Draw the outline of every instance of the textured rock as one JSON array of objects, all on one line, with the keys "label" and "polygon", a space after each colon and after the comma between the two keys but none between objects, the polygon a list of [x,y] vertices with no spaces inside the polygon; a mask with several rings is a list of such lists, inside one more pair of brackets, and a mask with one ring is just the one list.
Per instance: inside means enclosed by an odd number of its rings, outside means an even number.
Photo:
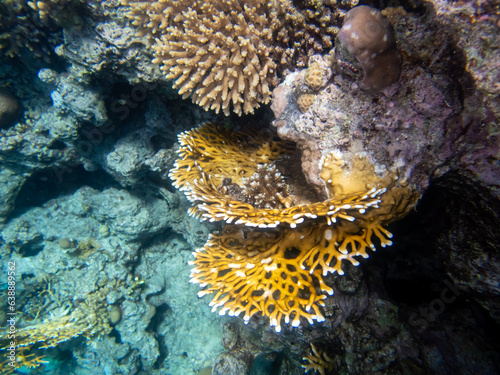
[{"label": "textured rock", "polygon": [[153,147],[151,143],[151,138],[155,134],[147,130],[140,130],[125,137],[117,141],[114,146],[114,150],[107,154],[103,168],[109,173],[123,186],[131,186],[139,184],[145,178],[145,174],[148,169],[143,167],[144,161],[153,155],[154,151]]},{"label": "textured rock", "polygon": [[0,171],[0,224],[3,224],[9,214],[15,206],[15,200],[26,179],[22,174],[19,174],[8,168],[2,168]]},{"label": "textured rock", "polygon": [[51,96],[54,107],[58,113],[63,115],[69,113],[75,118],[80,121],[89,122],[97,126],[103,125],[107,120],[107,115],[104,103],[99,95],[76,81],[71,77],[60,75],[55,78],[52,74],[49,80],[46,82],[51,83],[55,82],[57,86],[56,90],[52,91]]},{"label": "textured rock", "polygon": [[429,177],[452,157],[453,137],[462,125],[455,120],[455,116],[460,112],[461,106],[449,78],[445,76],[432,76],[424,70],[420,69],[415,71],[403,70],[401,82],[395,85],[395,89],[380,94],[374,102],[364,93],[351,89],[351,83],[338,74],[333,81],[317,95],[314,103],[306,113],[301,114],[295,103],[296,86],[302,81],[299,73],[292,74],[279,88],[278,101],[287,96],[288,104],[281,112],[276,111],[277,118],[274,123],[280,136],[285,139],[295,141],[302,152],[302,168],[307,178],[320,190],[324,187],[320,179],[320,160],[334,151],[341,155],[341,159],[348,165],[355,155],[367,155],[376,165],[376,171],[397,171],[400,177],[416,187],[419,192],[423,191],[429,183]]},{"label": "textured rock", "polygon": [[473,298],[487,310],[496,322],[500,324],[500,303],[497,297],[500,293],[500,256],[497,245],[500,241],[500,235],[497,229],[500,222],[500,201],[494,198],[487,189],[472,183],[457,175],[452,175],[442,181],[442,185],[447,189],[443,193],[451,202],[446,208],[446,216],[450,218],[449,227],[444,231],[439,239],[439,249],[445,263],[447,272],[460,292]]}]

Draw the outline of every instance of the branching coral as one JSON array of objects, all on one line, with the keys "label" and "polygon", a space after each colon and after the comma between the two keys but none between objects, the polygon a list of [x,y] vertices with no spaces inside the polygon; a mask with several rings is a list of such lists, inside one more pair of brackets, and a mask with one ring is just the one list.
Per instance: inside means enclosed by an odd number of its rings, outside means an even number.
[{"label": "branching coral", "polygon": [[298,327],[302,318],[310,322],[325,320],[320,309],[325,298],[334,292],[322,278],[330,273],[344,274],[341,262],[345,260],[354,265],[360,264],[354,257],[368,257],[367,249],[375,250],[374,239],[383,246],[391,245],[391,235],[383,226],[388,222],[406,213],[416,199],[410,189],[396,184],[396,177],[389,175],[381,177],[376,175],[372,166],[365,158],[358,158],[349,172],[344,172],[337,158],[333,154],[323,162],[323,177],[329,199],[293,205],[297,201],[305,201],[304,197],[295,195],[294,181],[288,181],[291,205],[278,208],[261,208],[236,200],[226,186],[237,185],[229,190],[241,192],[247,179],[241,176],[261,168],[278,168],[291,151],[282,141],[259,142],[252,132],[230,132],[214,124],[208,124],[180,135],[180,157],[170,175],[176,187],[180,188],[195,205],[191,212],[206,220],[227,222],[222,232],[212,236],[204,247],[195,252],[191,280],[205,288],[199,295],[214,294],[211,303],[214,311],[220,307],[220,314],[238,315],[244,312],[244,320],[248,321],[256,312],[269,317],[271,326],[280,332],[282,321]]},{"label": "branching coral", "polygon": [[311,370],[319,373],[321,375],[325,375],[327,370],[328,371],[332,370],[334,365],[333,359],[331,358],[325,353],[318,350],[312,342],[311,345],[312,354],[307,356],[302,359],[308,362],[308,364],[302,366],[307,374]]},{"label": "branching coral", "polygon": [[42,343],[41,348],[46,348],[55,346],[60,343],[82,335],[88,338],[96,334],[107,334],[111,329],[107,320],[106,309],[107,305],[100,292],[89,296],[89,301],[79,303],[76,308],[62,307],[55,310],[51,313],[51,317],[42,321],[23,328],[19,328],[16,337],[18,347],[30,346],[38,343]]},{"label": "branching coral", "polygon": [[44,20],[48,18],[52,14],[66,5],[73,0],[39,0],[37,1],[29,1],[27,2],[30,7],[38,13],[40,19]]},{"label": "branching coral", "polygon": [[314,320],[325,321],[319,307],[324,305],[322,300],[333,294],[333,289],[326,284],[322,277],[330,273],[344,274],[341,261],[346,260],[356,266],[360,263],[354,258],[360,256],[368,258],[367,249],[375,250],[372,238],[377,236],[384,246],[393,243],[387,238],[393,236],[377,222],[370,223],[365,230],[345,222],[333,227],[327,224],[325,220],[309,221],[295,229],[283,228],[272,230],[259,229],[250,231],[244,227],[232,225],[225,226],[222,234],[212,236],[204,247],[195,253],[196,260],[190,263],[194,266],[190,280],[206,288],[197,295],[215,294],[210,304],[214,311],[220,307],[220,315],[228,314],[235,317],[244,312],[243,320],[247,321],[258,312],[269,317],[271,326],[280,332],[282,319],[296,328],[301,322],[301,318],[305,318],[311,325]]},{"label": "branching coral", "polygon": [[57,34],[56,30],[52,27],[41,22],[38,17],[29,7],[25,2],[21,1],[8,0],[10,1],[0,2],[0,53],[10,58],[18,56],[25,56],[31,58],[42,59],[49,63],[52,52],[49,45]]},{"label": "branching coral", "polygon": [[[251,113],[262,103],[267,104],[270,100],[272,87],[278,83],[278,75],[283,71],[299,65],[303,66],[308,56],[325,48],[330,48],[343,12],[341,7],[320,2],[314,5],[315,13],[303,3],[301,8],[295,8],[290,0],[264,1],[217,0],[210,2],[199,0],[168,0],[162,1],[140,0],[121,0],[128,10],[126,14],[134,25],[143,27],[142,33],[149,36],[157,63],[161,64],[167,78],[174,80],[174,86],[184,98],[192,96],[193,101],[206,109],[221,110],[228,116],[231,106],[238,115]],[[349,8],[352,3],[346,2],[345,8]]]},{"label": "branching coral", "polygon": [[8,359],[4,362],[0,364],[0,374],[9,374],[13,373],[17,369],[23,367],[30,369],[36,368],[50,362],[44,360],[45,356],[44,355],[40,356],[36,355],[31,349],[30,347],[25,347],[16,351],[15,356],[12,356],[15,360],[11,360],[7,354]]},{"label": "branching coral", "polygon": [[[125,297],[132,293],[135,288],[141,285],[142,279],[125,282],[121,280],[109,280],[107,286],[86,295],[85,298],[72,301],[62,301],[59,294],[52,288],[50,280],[46,280],[47,285],[46,290],[37,293],[38,288],[31,293],[39,297],[34,306],[22,312],[25,317],[31,316],[32,320],[28,322],[26,318],[22,320],[15,333],[15,344],[11,344],[11,340],[4,335],[0,337],[0,350],[9,350],[14,345],[18,362],[15,367],[32,365],[36,367],[44,362],[41,357],[36,357],[29,352],[35,350],[49,348],[79,336],[83,336],[89,339],[93,336],[107,335],[111,330],[110,322],[111,318],[108,312],[108,303],[106,298],[111,291],[121,291]],[[4,369],[13,368],[8,365]]]}]

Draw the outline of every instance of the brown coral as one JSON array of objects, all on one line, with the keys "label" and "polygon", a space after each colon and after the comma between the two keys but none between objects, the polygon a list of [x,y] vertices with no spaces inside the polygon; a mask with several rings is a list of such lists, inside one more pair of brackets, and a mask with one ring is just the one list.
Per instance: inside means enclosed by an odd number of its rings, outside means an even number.
[{"label": "brown coral", "polygon": [[359,75],[362,68],[363,76],[359,82],[359,87],[368,93],[375,93],[398,81],[401,68],[401,56],[396,47],[396,39],[391,25],[377,9],[367,6],[358,6],[349,11],[346,16],[345,22],[337,36],[336,51],[337,63],[350,74]]},{"label": "brown coral", "polygon": [[[180,188],[195,205],[190,212],[212,221],[223,221],[227,223],[222,232],[211,237],[205,246],[194,253],[191,281],[205,287],[198,295],[214,294],[210,305],[221,314],[237,315],[244,313],[245,322],[258,313],[269,317],[271,326],[280,332],[282,321],[298,326],[303,318],[311,323],[324,320],[320,307],[326,297],[334,292],[322,278],[330,273],[343,274],[342,260],[358,265],[357,257],[368,258],[367,249],[375,250],[374,237],[384,246],[391,245],[391,235],[382,225],[406,213],[415,202],[415,197],[409,188],[396,185],[396,176],[377,176],[371,163],[363,158],[358,158],[349,171],[332,155],[324,161],[322,176],[330,198],[324,201],[294,204],[305,199],[292,193],[287,205],[281,200],[276,208],[259,208],[235,199],[247,188],[244,184],[256,180],[241,176],[266,168],[275,171],[288,156],[290,149],[282,141],[258,139],[253,133],[239,132],[232,133],[214,124],[207,124],[200,128],[184,133],[179,137],[181,142],[180,157],[170,175],[176,187]],[[292,178],[287,183],[291,191],[296,192]],[[283,181],[277,176],[274,182],[281,186]]]},{"label": "brown coral", "polygon": [[323,87],[326,83],[326,76],[323,70],[318,63],[314,62],[307,69],[305,73],[304,80],[307,86],[312,90],[318,90]]},{"label": "brown coral", "polygon": [[307,112],[309,109],[313,104],[316,98],[316,94],[307,93],[305,93],[298,96],[297,101],[297,105],[300,111],[303,113]]},{"label": "brown coral", "polygon": [[222,4],[217,8],[214,3],[199,1],[193,4],[193,9],[182,12],[175,18],[177,24],[166,28],[165,32],[153,47],[156,55],[154,62],[161,63],[167,78],[174,80],[174,86],[185,99],[192,95],[193,101],[207,110],[212,109],[217,112],[221,109],[228,116],[231,102],[236,114],[251,113],[259,103],[269,103],[271,96],[271,89],[276,83],[276,64],[270,56],[268,41],[272,34],[267,18],[261,14],[271,13],[264,4],[257,2],[253,6],[245,4]]},{"label": "brown coral", "polygon": [[65,4],[68,0],[39,0],[37,1],[29,1],[27,2],[30,7],[38,13],[39,17],[43,20],[47,18],[51,12],[52,12],[57,8]]},{"label": "brown coral", "polygon": [[[322,12],[312,14],[305,4],[297,8],[288,0],[267,1],[255,0],[242,2],[238,0],[217,0],[210,2],[203,1],[173,0],[156,1],[144,0],[121,0],[128,10],[126,14],[134,25],[143,27],[142,33],[148,36],[153,44],[155,62],[161,64],[167,78],[174,80],[174,85],[185,98],[192,96],[193,101],[206,109],[221,110],[228,116],[231,106],[236,114],[251,113],[262,103],[267,104],[270,100],[272,87],[276,85],[281,72],[303,65],[309,56],[333,45],[332,40],[337,30],[335,24],[340,22],[343,9],[336,5],[326,6],[320,1]],[[315,18],[315,14],[321,18],[320,22]],[[349,1],[345,8],[350,7]]]}]

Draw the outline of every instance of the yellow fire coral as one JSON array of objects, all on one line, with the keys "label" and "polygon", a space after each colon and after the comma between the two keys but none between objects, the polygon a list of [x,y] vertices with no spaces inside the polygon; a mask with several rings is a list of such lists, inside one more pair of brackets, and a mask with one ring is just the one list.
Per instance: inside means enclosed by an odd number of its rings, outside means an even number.
[{"label": "yellow fire coral", "polygon": [[[121,0],[127,8],[126,16],[131,19],[133,24],[143,28],[142,33],[148,36],[153,45],[154,61],[162,66],[167,78],[174,80],[174,86],[184,98],[191,96],[194,102],[207,110],[211,109],[229,115],[231,105],[238,115],[252,113],[261,104],[270,102],[272,87],[278,83],[278,75],[285,69],[290,69],[303,65],[307,57],[333,45],[332,41],[344,11],[336,4],[329,6],[320,1],[312,6],[316,11],[295,8],[290,0],[264,1],[217,0],[208,2],[203,0]],[[342,2],[346,8],[350,8],[350,2]]]},{"label": "yellow fire coral", "polygon": [[0,364],[0,374],[10,374],[14,372],[17,368],[25,367],[28,369],[33,369],[43,365],[50,362],[44,360],[45,356],[38,356],[32,352],[30,347],[26,347],[22,349],[18,349],[15,354],[15,360],[11,361],[8,355],[6,361]]},{"label": "yellow fire coral", "polygon": [[16,335],[16,339],[17,347],[25,347],[37,344],[41,344],[40,348],[47,348],[56,346],[60,343],[82,335],[88,338],[97,334],[99,335],[108,333],[112,329],[109,325],[107,317],[106,302],[102,292],[98,292],[89,295],[87,301],[79,303],[77,307],[66,306],[62,306],[51,312],[49,317],[38,323],[32,324],[26,327],[18,328]]},{"label": "yellow fire coral", "polygon": [[259,209],[244,201],[240,195],[243,179],[252,175],[257,171],[259,165],[270,165],[291,155],[293,149],[289,143],[272,139],[260,140],[255,132],[232,132],[216,124],[205,124],[195,130],[180,134],[179,139],[181,146],[178,152],[180,157],[169,175],[174,182],[174,186],[185,192],[188,199],[197,204],[190,209],[190,213],[204,220],[215,221],[223,220],[227,223],[241,224],[263,228],[273,228],[283,223],[287,223],[293,228],[308,218],[326,217],[329,224],[339,218],[350,220],[355,220],[349,213],[350,210],[364,210],[380,201],[376,197],[383,193],[383,189],[372,188],[347,195],[342,199],[334,198],[320,202],[292,205],[293,198],[285,202],[286,197],[283,197],[283,207],[268,209]]},{"label": "yellow fire coral", "polygon": [[[86,296],[85,300],[77,303],[68,302],[62,303],[55,297],[49,281],[47,290],[39,295],[45,295],[47,299],[57,303],[58,307],[49,311],[42,320],[37,318],[44,305],[39,306],[40,310],[36,314],[34,320],[27,325],[16,327],[15,338],[16,363],[14,367],[10,364],[4,364],[3,370],[7,370],[25,366],[37,367],[44,362],[41,357],[30,353],[35,350],[49,348],[82,335],[88,339],[92,336],[108,334],[111,330],[108,320],[106,296],[112,287],[105,287]],[[4,335],[0,335],[0,350],[10,350],[11,340]],[[112,285],[116,288],[121,283],[117,282]]]},{"label": "yellow fire coral", "polygon": [[303,367],[306,373],[312,370],[319,373],[321,375],[326,375],[326,371],[331,371],[334,367],[334,360],[325,353],[318,350],[313,343],[310,343],[312,352],[313,353],[304,357],[303,356],[303,360],[309,363],[301,366]]},{"label": "yellow fire coral", "polygon": [[[289,176],[290,195],[287,203],[277,208],[260,208],[242,201],[244,176],[255,172],[258,167],[287,172],[287,164],[293,160],[288,143],[270,138],[266,141],[259,140],[253,132],[232,132],[214,124],[208,124],[180,135],[179,159],[170,174],[175,186],[184,191],[189,200],[196,205],[190,211],[205,220],[226,222],[222,232],[212,236],[204,247],[195,252],[191,280],[204,288],[198,295],[215,294],[210,303],[214,311],[220,308],[220,314],[239,315],[243,313],[245,322],[256,313],[269,317],[271,326],[280,332],[282,321],[298,326],[303,318],[310,322],[324,320],[320,307],[327,296],[334,293],[322,278],[330,273],[344,274],[342,260],[358,266],[357,256],[368,258],[367,249],[375,250],[374,238],[384,247],[392,244],[391,235],[384,227],[386,223],[405,214],[415,202],[416,197],[409,188],[396,183],[397,178],[390,174],[380,177],[375,174],[373,166],[364,158],[355,158],[348,174],[343,170],[337,157],[330,155],[323,163],[322,175],[329,198],[320,202],[306,201],[303,190],[298,190],[293,180],[298,176]],[[268,180],[261,183],[267,188]]]}]

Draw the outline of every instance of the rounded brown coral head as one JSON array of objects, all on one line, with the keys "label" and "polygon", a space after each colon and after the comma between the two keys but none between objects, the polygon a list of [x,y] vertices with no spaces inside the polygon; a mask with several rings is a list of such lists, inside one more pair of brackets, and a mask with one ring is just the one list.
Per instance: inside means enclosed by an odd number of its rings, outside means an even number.
[{"label": "rounded brown coral head", "polygon": [[396,41],[392,27],[389,23],[377,9],[367,6],[359,6],[350,10],[345,17],[345,21],[337,36],[336,43],[336,57],[337,63],[344,72],[356,78],[361,89],[368,93],[376,93],[398,81],[401,68],[401,56],[396,47]]}]

